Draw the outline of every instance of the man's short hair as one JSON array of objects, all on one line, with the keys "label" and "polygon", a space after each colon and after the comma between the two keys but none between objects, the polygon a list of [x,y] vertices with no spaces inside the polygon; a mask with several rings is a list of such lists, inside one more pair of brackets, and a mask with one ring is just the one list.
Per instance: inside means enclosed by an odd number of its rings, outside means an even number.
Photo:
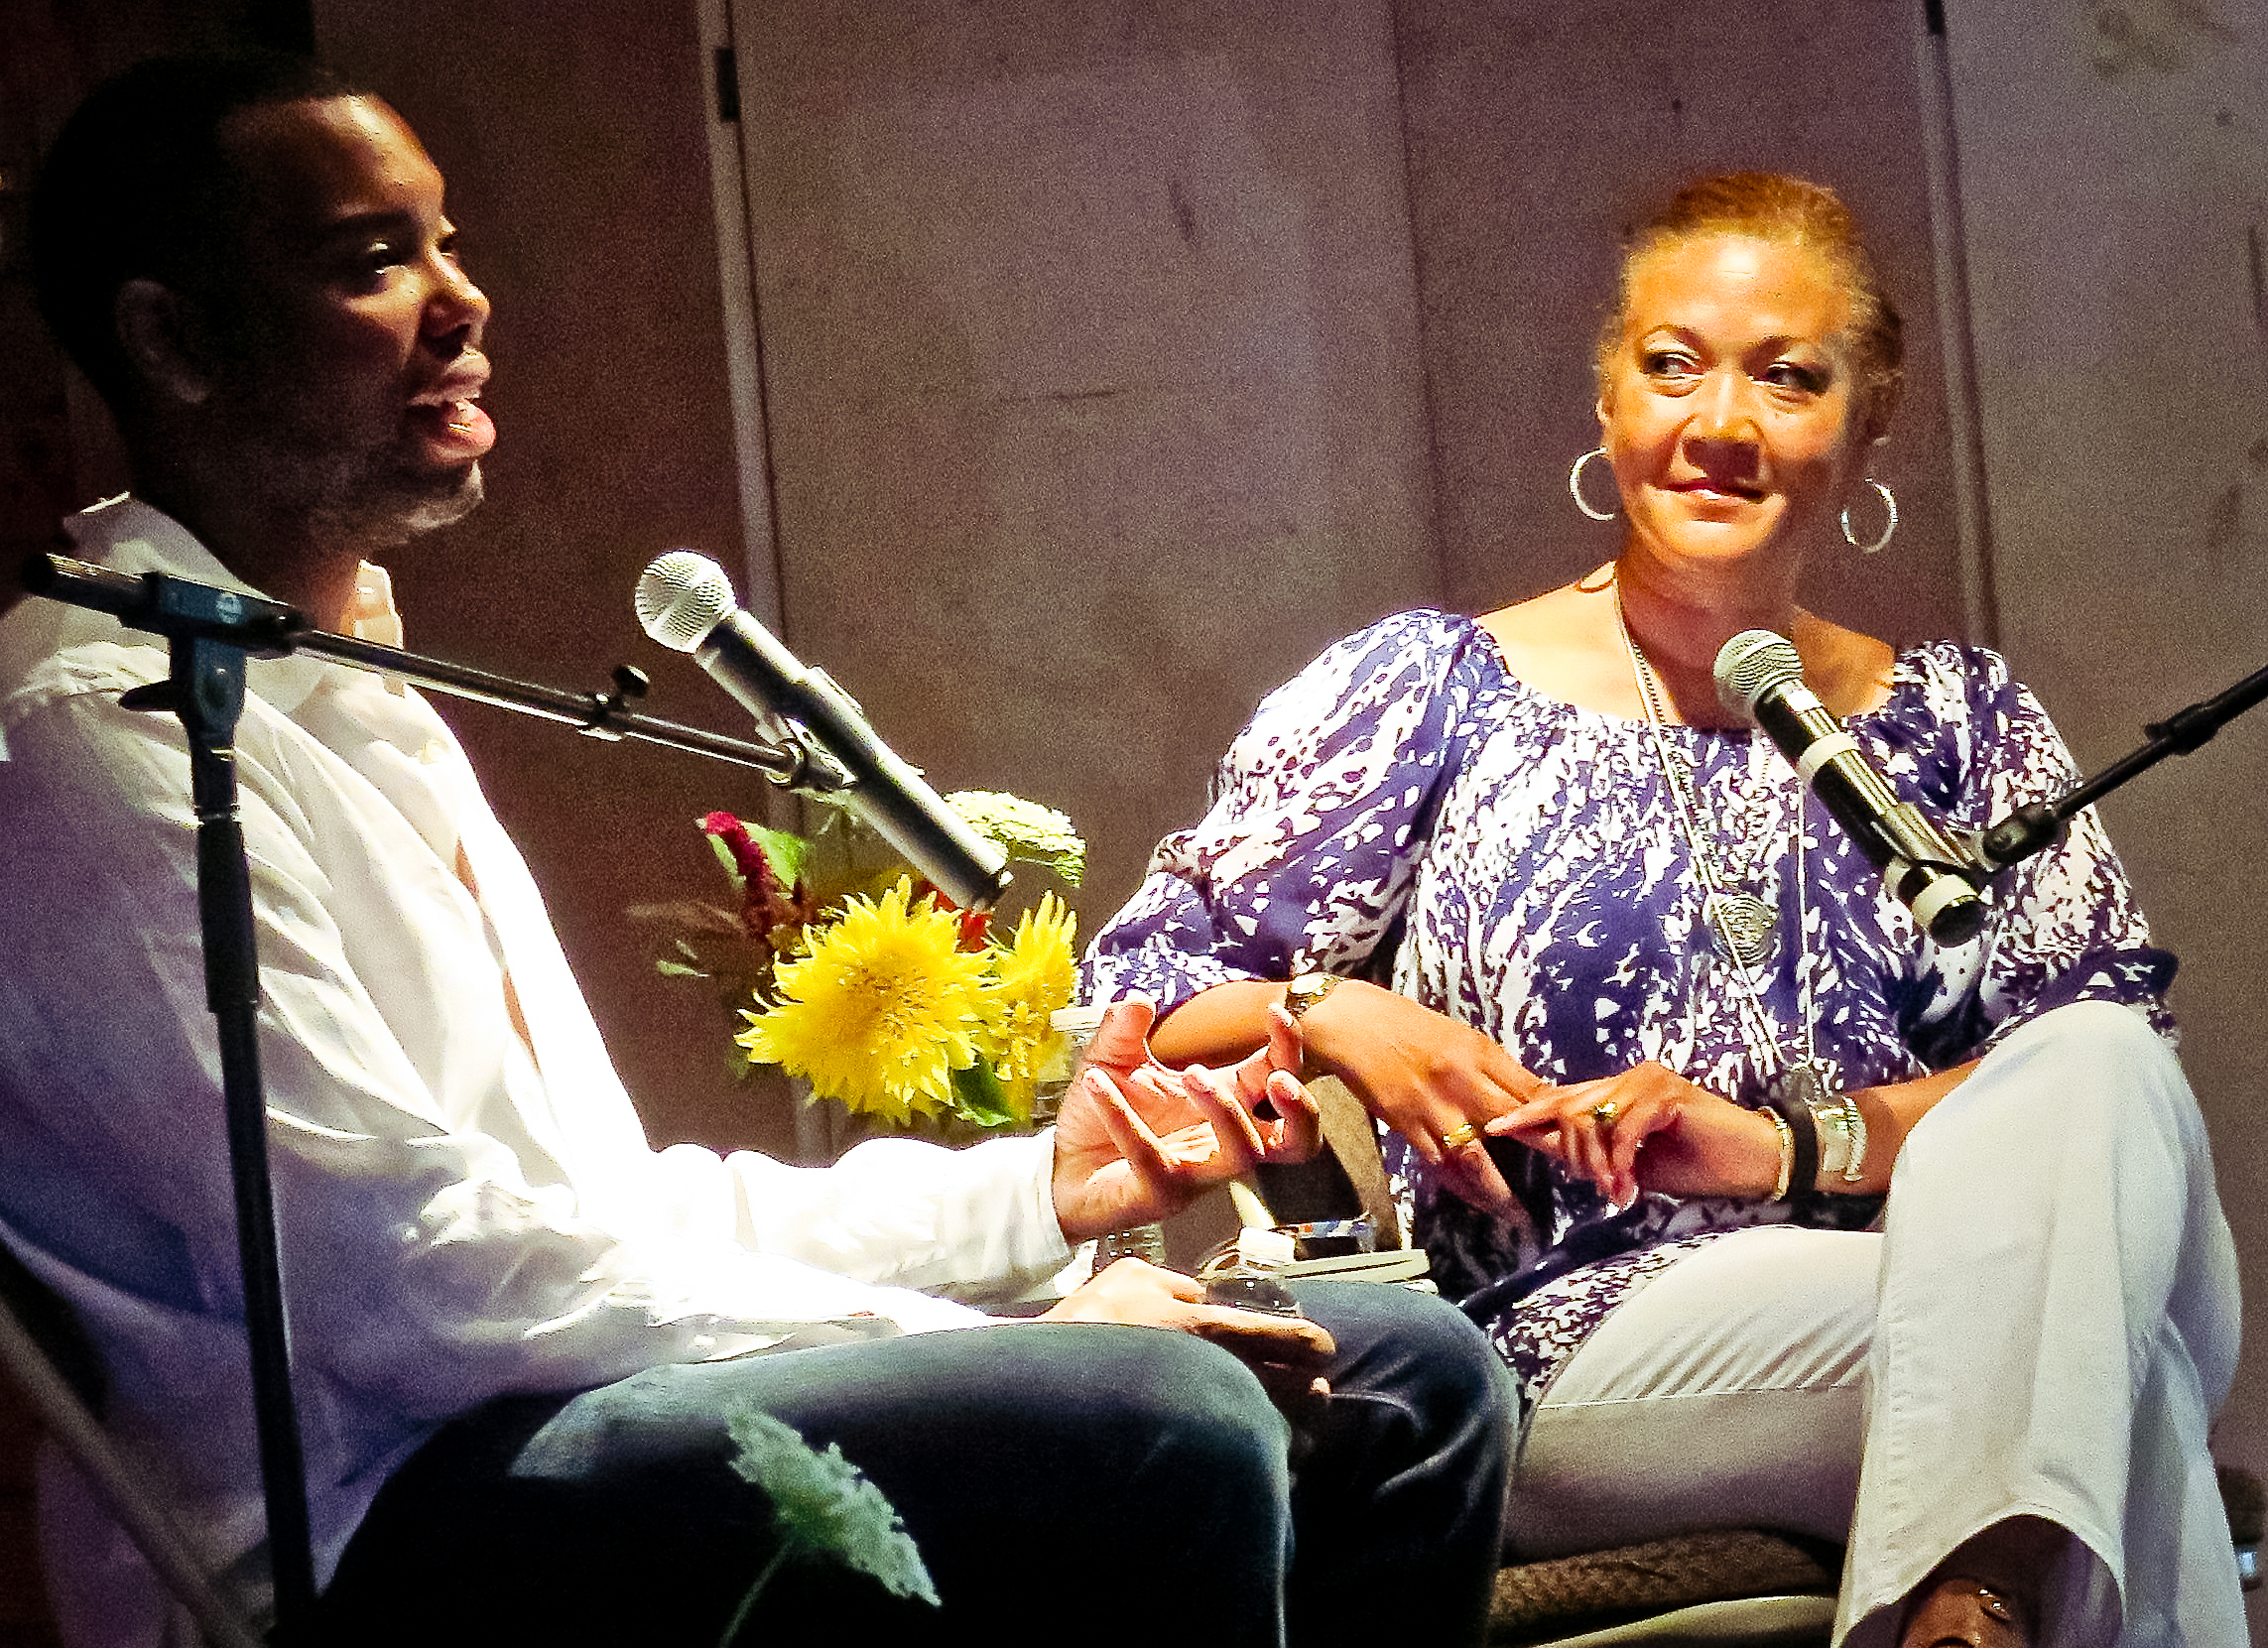
[{"label": "man's short hair", "polygon": [[137,378],[118,341],[114,319],[115,294],[130,279],[152,279],[181,292],[196,293],[216,271],[217,253],[234,224],[220,130],[232,115],[249,108],[357,94],[360,89],[334,70],[304,57],[264,49],[224,55],[151,59],[96,87],[73,113],[50,150],[34,192],[30,216],[30,253],[40,310],[65,350],[115,410],[131,397]]}]

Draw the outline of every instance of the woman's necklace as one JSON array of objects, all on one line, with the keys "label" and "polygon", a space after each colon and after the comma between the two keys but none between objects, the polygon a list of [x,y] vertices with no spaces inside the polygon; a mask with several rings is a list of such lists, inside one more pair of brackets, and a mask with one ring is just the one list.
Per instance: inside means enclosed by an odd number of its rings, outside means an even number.
[{"label": "woman's necklace", "polygon": [[[1616,628],[1628,656],[1644,709],[1650,741],[1671,793],[1704,894],[1703,915],[1714,950],[1731,964],[1740,985],[1739,1005],[1758,1044],[1769,1049],[1781,1068],[1772,1084],[1787,1084],[1788,1096],[1814,1109],[1828,1103],[1838,1086],[1831,1068],[1818,1057],[1812,971],[1799,951],[1797,963],[1804,1036],[1804,1058],[1788,1060],[1764,1003],[1758,970],[1771,959],[1777,948],[1778,915],[1774,908],[1752,894],[1722,889],[1699,824],[1699,807],[1687,775],[1668,747],[1661,689],[1651,665],[1630,636],[1616,586],[1614,604]],[[1795,874],[1798,908],[1797,941],[1800,952],[1808,927],[1808,876],[1803,844],[1806,811],[1803,791],[1799,788],[1795,824]],[[1859,1133],[1855,1155],[1864,1157],[1863,1133]]]},{"label": "woman's necklace", "polygon": [[[1778,916],[1774,908],[1752,893],[1726,887],[1699,825],[1699,807],[1686,773],[1668,748],[1660,687],[1652,666],[1629,635],[1616,588],[1615,619],[1644,707],[1649,736],[1671,792],[1703,892],[1703,920],[1717,953],[1746,972],[1770,961],[1777,948]],[[1801,876],[1800,833],[1798,867]]]}]

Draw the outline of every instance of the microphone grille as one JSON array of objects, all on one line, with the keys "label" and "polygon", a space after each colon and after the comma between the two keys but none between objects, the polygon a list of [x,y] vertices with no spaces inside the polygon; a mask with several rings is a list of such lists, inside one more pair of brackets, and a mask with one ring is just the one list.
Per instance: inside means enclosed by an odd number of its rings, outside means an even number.
[{"label": "microphone grille", "polygon": [[675,550],[658,557],[643,570],[634,596],[640,626],[649,638],[676,651],[693,653],[717,623],[737,606],[728,574],[714,561],[691,551]]},{"label": "microphone grille", "polygon": [[1803,671],[1801,657],[1791,641],[1771,630],[1758,628],[1740,632],[1725,642],[1715,659],[1712,672],[1721,705],[1729,712],[1753,719],[1756,703],[1767,690],[1788,680],[1801,680]]}]

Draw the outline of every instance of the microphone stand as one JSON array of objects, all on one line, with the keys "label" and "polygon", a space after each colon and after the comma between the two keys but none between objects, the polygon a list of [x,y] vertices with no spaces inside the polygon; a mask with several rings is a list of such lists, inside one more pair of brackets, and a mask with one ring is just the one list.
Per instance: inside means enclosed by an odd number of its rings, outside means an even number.
[{"label": "microphone stand", "polygon": [[168,638],[170,678],[123,694],[125,708],[177,713],[188,737],[197,833],[197,890],[208,1008],[216,1019],[260,1458],[275,1588],[275,1642],[282,1648],[306,1648],[315,1596],[304,1451],[292,1392],[287,1323],[280,1276],[257,1031],[259,980],[249,867],[241,826],[233,738],[246,693],[246,661],[305,651],[399,677],[442,693],[517,710],[610,740],[637,739],[757,769],[777,784],[819,795],[841,788],[841,772],[819,751],[754,744],[633,713],[624,704],[647,691],[644,674],[626,665],[616,670],[611,695],[573,694],[309,627],[290,606],[169,574],[129,575],[63,556],[42,555],[28,564],[24,582],[34,593],[113,615],[126,625]]},{"label": "microphone stand", "polygon": [[2268,697],[2268,668],[2264,668],[2210,698],[2188,706],[2161,721],[2145,724],[2147,742],[2055,802],[2025,804],[1976,834],[1971,849],[1977,865],[1972,875],[1981,883],[2024,858],[2040,852],[2060,839],[2069,819],[2171,755],[2192,753],[2211,739],[2225,723]]}]

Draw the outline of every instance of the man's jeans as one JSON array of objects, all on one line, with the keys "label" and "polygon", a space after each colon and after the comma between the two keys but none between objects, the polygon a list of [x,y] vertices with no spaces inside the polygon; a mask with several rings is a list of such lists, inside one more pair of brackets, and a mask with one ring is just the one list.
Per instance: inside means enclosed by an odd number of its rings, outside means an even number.
[{"label": "man's jeans", "polygon": [[1268,1645],[1478,1641],[1500,1544],[1510,1406],[1503,1368],[1476,1330],[1448,1306],[1388,1285],[1341,1284],[1301,1287],[1302,1306],[1337,1339],[1329,1398],[1288,1425],[1252,1373],[1227,1352],[1187,1334],[1140,1328],[1041,1325],[986,1327],[652,1370],[586,1393],[501,1399],[450,1423],[391,1478],[344,1554],[322,1606],[321,1642],[712,1645],[777,1543],[768,1501],[730,1469],[726,1410],[749,1404],[795,1427],[815,1449],[834,1442],[904,1515],[945,1604],[892,1599],[876,1582],[829,1562],[790,1561],[768,1586],[739,1641],[888,1642]]}]

